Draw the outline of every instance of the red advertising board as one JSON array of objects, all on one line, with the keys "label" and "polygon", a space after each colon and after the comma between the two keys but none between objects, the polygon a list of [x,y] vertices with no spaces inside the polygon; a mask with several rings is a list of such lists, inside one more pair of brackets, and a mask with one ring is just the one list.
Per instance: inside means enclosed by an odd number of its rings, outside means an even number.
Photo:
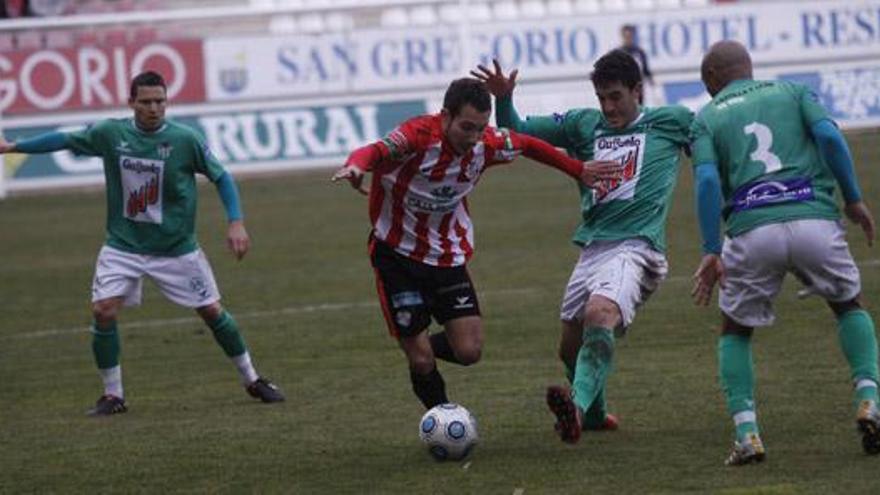
[{"label": "red advertising board", "polygon": [[0,111],[7,115],[23,115],[66,110],[95,110],[122,106],[127,103],[131,76],[144,70],[155,70],[164,75],[167,84],[169,100],[173,102],[205,102],[204,62],[201,39],[129,44],[82,45],[69,48],[0,52]]}]

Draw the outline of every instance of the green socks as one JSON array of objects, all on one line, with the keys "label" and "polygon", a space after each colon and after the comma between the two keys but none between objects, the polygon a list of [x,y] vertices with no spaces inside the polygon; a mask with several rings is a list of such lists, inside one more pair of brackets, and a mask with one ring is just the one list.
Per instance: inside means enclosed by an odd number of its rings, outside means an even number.
[{"label": "green socks", "polygon": [[[604,423],[607,412],[607,404],[604,395],[604,386],[599,391],[593,403],[588,410],[584,413],[583,420],[583,426],[588,429],[600,428]],[[567,378],[570,384],[574,384],[575,374],[574,368],[567,363],[564,363]]]},{"label": "green socks", "polygon": [[873,322],[869,314],[863,310],[849,311],[838,317],[838,335],[841,348],[851,369],[851,377],[856,388],[856,401],[871,400],[878,402],[878,346]]},{"label": "green socks", "polygon": [[115,321],[111,325],[105,328],[98,328],[97,323],[92,324],[92,349],[96,364],[99,369],[106,369],[113,368],[119,365],[120,346],[120,342]]},{"label": "green socks", "polygon": [[743,438],[749,433],[757,433],[758,429],[755,412],[754,393],[754,378],[752,360],[751,341],[749,337],[734,335],[721,335],[718,345],[719,372],[722,389],[727,401],[727,408],[735,423],[738,438]]},{"label": "green socks", "polygon": [[600,425],[605,416],[604,391],[607,378],[611,371],[614,348],[614,338],[612,329],[600,327],[588,327],[584,330],[582,347],[578,353],[573,382],[573,400],[580,409],[587,412],[584,419],[586,423],[591,423],[598,419]]},{"label": "green socks", "polygon": [[231,358],[245,353],[247,349],[236,322],[230,314],[224,310],[221,314],[218,319],[209,325],[216,341],[224,351],[227,356]]}]

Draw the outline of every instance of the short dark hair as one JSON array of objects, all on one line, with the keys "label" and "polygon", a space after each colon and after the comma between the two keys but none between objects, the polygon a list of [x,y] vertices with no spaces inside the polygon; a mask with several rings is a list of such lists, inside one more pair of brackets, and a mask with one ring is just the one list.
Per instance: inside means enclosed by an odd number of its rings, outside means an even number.
[{"label": "short dark hair", "polygon": [[143,86],[160,86],[167,91],[167,87],[163,76],[157,72],[149,70],[151,71],[146,71],[139,74],[133,78],[130,87],[130,100],[135,100],[137,93],[137,88]]},{"label": "short dark hair", "polygon": [[626,52],[620,49],[614,49],[599,58],[593,65],[594,70],[591,75],[590,78],[594,86],[599,87],[619,82],[628,88],[633,89],[636,85],[642,81],[641,69],[633,57]]},{"label": "short dark hair", "polygon": [[620,27],[621,32],[629,31],[630,32],[635,33],[636,29],[636,26],[632,24],[625,24]]},{"label": "short dark hair", "polygon": [[491,110],[491,101],[490,94],[485,84],[480,80],[473,78],[462,78],[452,81],[445,94],[443,104],[443,108],[453,117],[457,115],[465,105],[469,104],[477,110],[481,112],[485,112]]}]

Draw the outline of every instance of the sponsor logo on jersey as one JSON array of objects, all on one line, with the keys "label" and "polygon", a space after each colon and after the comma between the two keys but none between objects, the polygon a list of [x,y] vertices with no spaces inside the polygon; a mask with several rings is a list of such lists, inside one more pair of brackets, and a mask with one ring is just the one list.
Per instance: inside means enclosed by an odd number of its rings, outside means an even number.
[{"label": "sponsor logo on jersey", "polygon": [[122,191],[124,195],[123,208],[123,216],[134,221],[153,223],[162,223],[162,182],[164,167],[164,161],[147,159],[123,155],[119,157]]},{"label": "sponsor logo on jersey", "polygon": [[129,152],[133,151],[131,150],[127,141],[121,140],[117,146],[116,147],[116,151],[121,152]]},{"label": "sponsor logo on jersey", "polygon": [[444,185],[431,190],[431,194],[436,198],[447,201],[452,199],[456,197],[457,193],[456,189],[449,185]]},{"label": "sponsor logo on jersey", "polygon": [[753,209],[775,204],[808,201],[814,199],[814,191],[809,178],[796,177],[796,178],[768,181],[760,181],[746,184],[735,191],[728,208],[735,212]]},{"label": "sponsor logo on jersey", "polygon": [[593,188],[593,195],[594,203],[600,203],[615,200],[631,199],[634,195],[637,182],[642,169],[646,142],[646,133],[640,133],[623,136],[600,136],[596,138],[594,148],[594,157],[598,160],[605,160],[618,161],[624,165],[623,177],[619,179],[602,181]]}]

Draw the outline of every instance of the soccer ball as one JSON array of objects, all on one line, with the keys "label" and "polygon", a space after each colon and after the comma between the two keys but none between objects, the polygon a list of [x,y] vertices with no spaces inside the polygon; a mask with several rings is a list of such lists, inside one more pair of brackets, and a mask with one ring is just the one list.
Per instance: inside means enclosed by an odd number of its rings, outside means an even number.
[{"label": "soccer ball", "polygon": [[427,444],[430,454],[438,461],[463,459],[471,452],[478,440],[477,422],[472,414],[462,406],[454,403],[446,403],[434,407],[425,413],[420,422],[419,433],[421,440]]}]

